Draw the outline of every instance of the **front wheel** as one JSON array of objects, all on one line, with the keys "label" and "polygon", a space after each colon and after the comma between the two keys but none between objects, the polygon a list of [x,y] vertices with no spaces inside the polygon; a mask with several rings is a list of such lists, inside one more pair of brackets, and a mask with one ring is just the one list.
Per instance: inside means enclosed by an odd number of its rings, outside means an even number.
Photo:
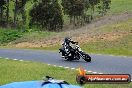
[{"label": "front wheel", "polygon": [[91,57],[87,54],[85,54],[84,60],[87,62],[91,62]]},{"label": "front wheel", "polygon": [[74,60],[73,59],[72,57],[65,57],[65,60],[70,61]]}]

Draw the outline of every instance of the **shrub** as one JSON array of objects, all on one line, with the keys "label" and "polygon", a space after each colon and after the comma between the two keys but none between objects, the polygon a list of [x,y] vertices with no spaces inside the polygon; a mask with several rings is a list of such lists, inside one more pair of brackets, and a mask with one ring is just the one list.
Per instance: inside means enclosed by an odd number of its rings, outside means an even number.
[{"label": "shrub", "polygon": [[18,38],[22,37],[23,33],[21,31],[15,30],[0,30],[0,44],[8,43],[17,39]]}]

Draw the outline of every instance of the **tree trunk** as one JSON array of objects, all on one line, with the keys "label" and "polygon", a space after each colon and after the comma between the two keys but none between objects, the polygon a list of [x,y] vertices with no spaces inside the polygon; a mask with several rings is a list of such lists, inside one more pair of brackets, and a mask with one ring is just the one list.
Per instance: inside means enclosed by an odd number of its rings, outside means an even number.
[{"label": "tree trunk", "polygon": [[0,20],[2,23],[3,15],[3,7],[1,5],[1,11]]},{"label": "tree trunk", "polygon": [[9,0],[7,0],[7,6],[6,17],[6,21],[8,27],[9,15]]},{"label": "tree trunk", "polygon": [[16,0],[14,4],[15,5],[14,14],[14,25],[16,28],[17,23],[16,21],[17,15],[18,6],[17,8],[18,5],[18,0]]},{"label": "tree trunk", "polygon": [[70,16],[70,25],[72,22],[72,16]]},{"label": "tree trunk", "polygon": [[26,18],[26,13],[24,8],[25,6],[22,7],[22,13],[21,11],[22,16],[23,26],[23,30],[25,30]]},{"label": "tree trunk", "polygon": [[76,24],[75,25],[76,19],[75,21],[76,17],[74,16],[73,15],[74,19],[73,21],[75,22],[73,22],[75,26]]}]

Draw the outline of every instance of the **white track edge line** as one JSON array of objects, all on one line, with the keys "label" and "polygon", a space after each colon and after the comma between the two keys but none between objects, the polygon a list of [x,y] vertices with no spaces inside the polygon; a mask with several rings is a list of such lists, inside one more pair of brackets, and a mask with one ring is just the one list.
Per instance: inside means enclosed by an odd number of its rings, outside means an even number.
[{"label": "white track edge line", "polygon": [[18,61],[22,61],[24,60],[20,60]]},{"label": "white track edge line", "polygon": [[12,59],[15,60],[19,60],[17,59]]},{"label": "white track edge line", "polygon": [[[90,71],[85,70],[85,71],[96,74],[98,73],[99,74],[104,74],[102,73],[95,72],[88,70]],[[73,70],[76,69],[74,70],[79,70],[77,69],[68,67],[64,67],[64,68],[68,69],[66,68],[69,68]],[[53,65],[54,67],[58,67],[57,66],[58,65]],[[13,60],[17,60],[19,59],[11,59]],[[18,60],[20,61],[24,61],[25,60]],[[58,66],[59,67],[63,67],[63,66]],[[4,59],[8,59],[10,58],[6,58]],[[50,65],[52,64],[47,64]],[[131,81],[132,83],[132,78]],[[0,58],[2,58],[1,56]],[[29,62],[28,60],[27,62]],[[101,54],[100,53],[100,55],[101,55]]]},{"label": "white track edge line", "polygon": [[60,67],[64,67],[62,66],[57,66]]},{"label": "white track edge line", "polygon": [[6,58],[4,59],[8,59],[10,58]]}]

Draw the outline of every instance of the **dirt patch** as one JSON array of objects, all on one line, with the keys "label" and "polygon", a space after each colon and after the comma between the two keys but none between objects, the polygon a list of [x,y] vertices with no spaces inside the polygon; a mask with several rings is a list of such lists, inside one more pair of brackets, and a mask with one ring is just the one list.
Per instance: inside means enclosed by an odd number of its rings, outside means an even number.
[{"label": "dirt patch", "polygon": [[131,34],[128,32],[118,32],[116,33],[109,33],[98,35],[93,35],[95,36],[89,35],[84,35],[86,34],[82,35],[81,33],[81,36],[76,37],[78,36],[74,37],[73,38],[73,39],[80,42],[81,43],[95,42],[95,41],[99,40],[110,41],[114,41],[120,38],[125,37],[125,36]]},{"label": "dirt patch", "polygon": [[61,44],[62,43],[62,39],[56,39],[52,38],[54,39],[45,39],[40,41],[30,42],[21,42],[13,45],[16,47],[21,48],[36,48],[45,47],[50,46],[48,47],[53,46],[54,46],[58,44]]},{"label": "dirt patch", "polygon": [[73,30],[68,31],[67,33],[71,35],[71,36],[76,35],[82,33],[87,33],[93,30],[94,29],[95,29],[102,26],[110,24],[108,25],[112,24],[116,23],[115,24],[126,21],[130,19],[132,19],[132,13],[125,12],[125,13],[113,15],[107,15],[103,17],[99,18],[95,20],[91,23],[81,28]]},{"label": "dirt patch", "polygon": [[63,41],[64,36],[72,36],[73,40],[80,42],[78,43],[83,43],[94,42],[98,40],[114,41],[127,35],[132,34],[132,30],[131,32],[116,32],[112,33],[112,32],[103,33],[99,33],[97,29],[95,34],[93,30],[97,28],[105,25],[110,24],[118,23],[126,21],[129,19],[132,19],[132,13],[123,13],[121,14],[107,16],[97,19],[90,24],[87,25],[81,28],[74,30],[66,31],[65,34],[60,36],[61,35],[54,36],[47,39],[44,38],[40,40],[36,40],[28,42],[29,41],[21,42],[20,42],[16,44],[14,44],[16,48],[17,47],[41,47],[54,46],[58,44],[61,44]]},{"label": "dirt patch", "polygon": [[[94,42],[98,40],[110,41],[114,41],[120,38],[125,37],[125,36],[131,34],[127,32],[119,32],[121,33],[117,32],[119,33],[108,33],[100,35],[94,35],[96,36],[81,34],[82,35],[72,37],[73,40],[77,41],[81,44],[87,43],[90,42]],[[15,47],[25,48],[29,47],[27,48],[37,48],[41,47],[54,46],[60,44],[61,45],[63,41],[63,38],[58,38],[60,39],[56,38],[52,38],[50,39],[41,41],[31,42],[24,42],[16,44]]]},{"label": "dirt patch", "polygon": [[23,43],[19,43],[15,45],[15,47],[24,48],[24,47],[26,48],[29,47],[27,48],[35,47],[33,48],[43,47],[41,46],[43,45],[34,43],[28,42],[21,42]]}]

